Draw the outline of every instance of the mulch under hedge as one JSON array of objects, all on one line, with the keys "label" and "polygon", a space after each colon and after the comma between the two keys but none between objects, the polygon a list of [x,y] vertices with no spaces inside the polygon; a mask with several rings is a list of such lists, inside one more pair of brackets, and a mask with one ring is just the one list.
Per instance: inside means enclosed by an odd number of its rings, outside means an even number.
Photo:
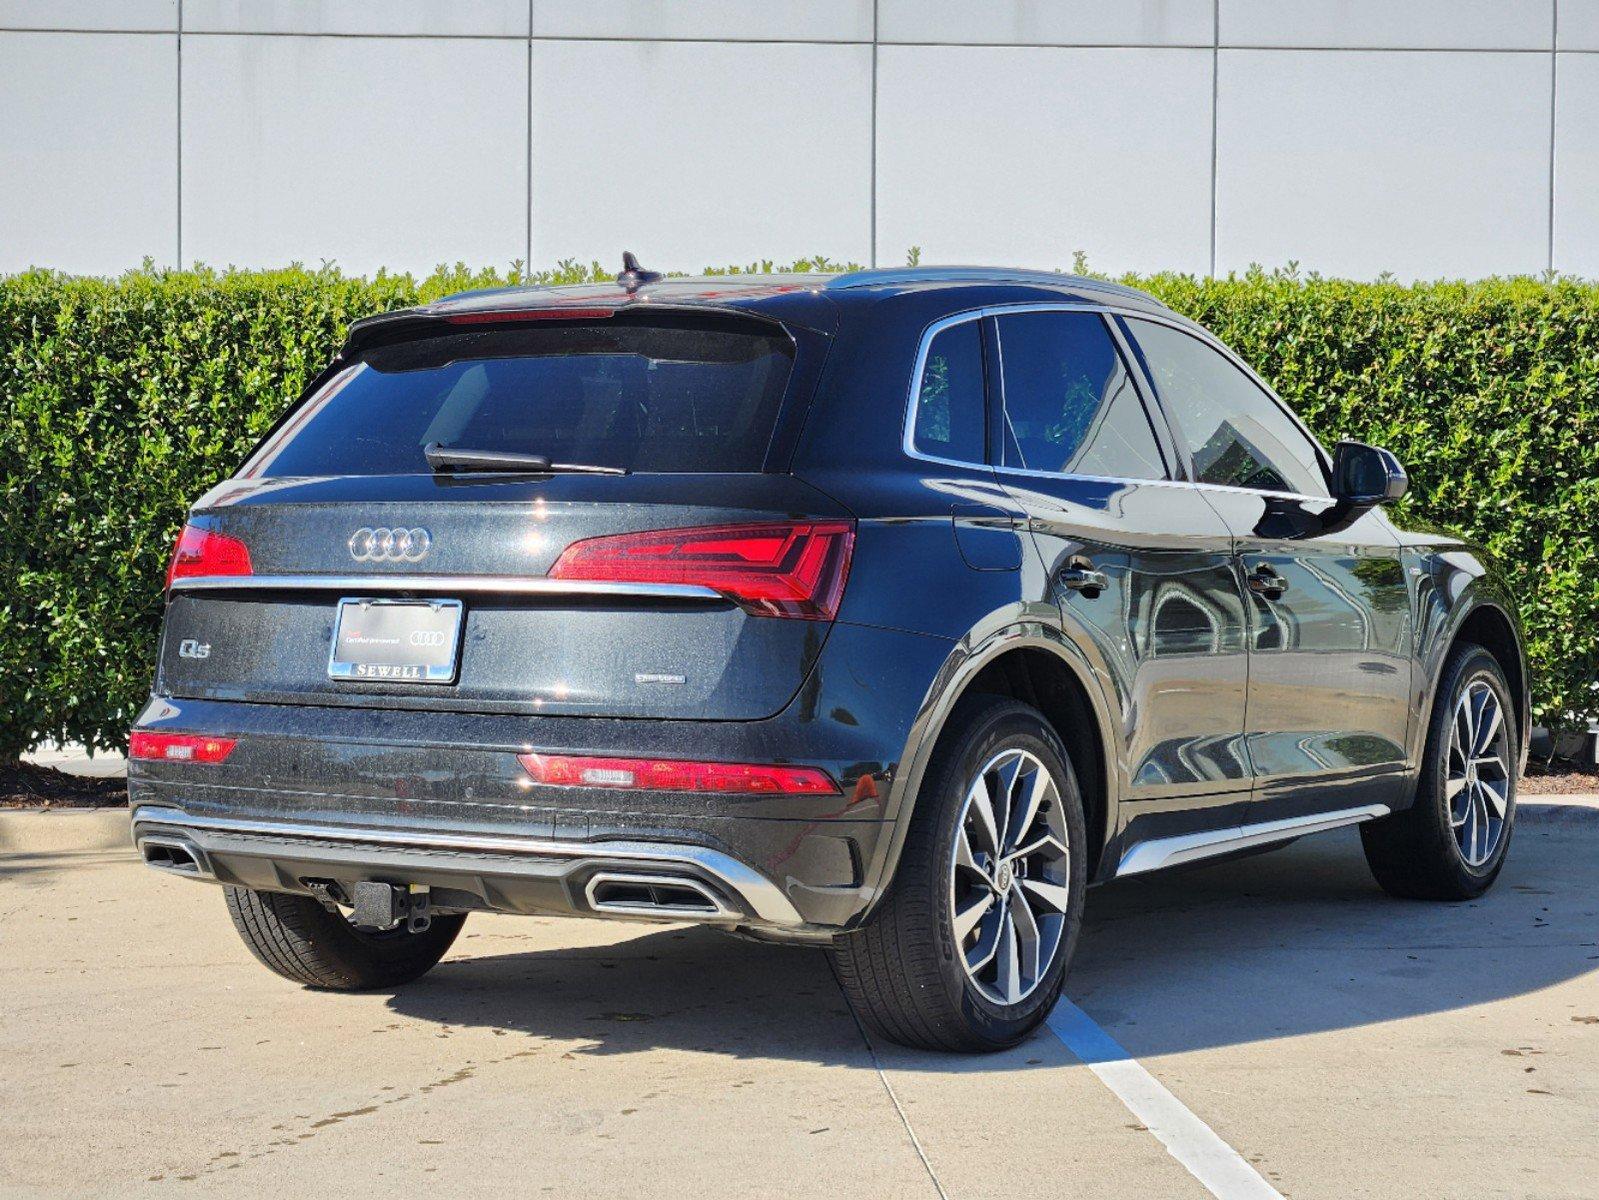
[{"label": "mulch under hedge", "polygon": [[126,780],[121,778],[102,779],[77,776],[51,768],[22,762],[0,763],[0,808],[110,808],[126,806],[128,802]]}]

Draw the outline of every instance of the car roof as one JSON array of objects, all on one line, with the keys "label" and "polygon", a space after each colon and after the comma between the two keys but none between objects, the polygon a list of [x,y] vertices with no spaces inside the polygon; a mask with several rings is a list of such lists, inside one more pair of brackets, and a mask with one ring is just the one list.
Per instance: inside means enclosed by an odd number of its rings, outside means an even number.
[{"label": "car roof", "polygon": [[615,283],[600,283],[496,288],[452,294],[422,308],[441,315],[460,312],[651,302],[737,305],[774,296],[799,293],[862,296],[898,294],[907,291],[958,285],[1024,285],[1030,289],[1043,288],[1086,300],[1131,301],[1139,307],[1166,308],[1147,292],[1107,280],[1058,272],[1005,267],[959,266],[928,266],[870,269],[836,273],[819,272],[755,273],[658,279],[628,290]]},{"label": "car roof", "polygon": [[1169,312],[1165,305],[1146,292],[1111,281],[1057,272],[1004,267],[956,266],[920,266],[839,272],[745,273],[650,280],[630,289],[614,282],[495,288],[457,293],[420,306],[364,318],[352,324],[346,352],[398,335],[415,321],[482,313],[593,308],[609,310],[650,306],[734,309],[820,330],[832,330],[842,308],[868,307],[896,297],[948,292],[951,310],[1008,303],[1073,301]]},{"label": "car roof", "polygon": [[1034,287],[1045,287],[1090,297],[1098,292],[1108,297],[1134,300],[1144,305],[1164,307],[1155,297],[1139,289],[1104,279],[1061,272],[1005,267],[966,266],[928,266],[861,270],[830,276],[828,290],[862,290],[888,291],[920,286],[951,284],[1024,284]]}]

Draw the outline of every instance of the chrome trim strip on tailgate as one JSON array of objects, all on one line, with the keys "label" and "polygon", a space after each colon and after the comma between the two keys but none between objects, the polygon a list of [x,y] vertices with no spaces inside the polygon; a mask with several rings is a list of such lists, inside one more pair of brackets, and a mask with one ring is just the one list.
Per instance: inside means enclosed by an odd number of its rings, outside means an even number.
[{"label": "chrome trim strip on tailgate", "polygon": [[387,847],[579,859],[589,858],[692,866],[715,878],[749,903],[756,915],[771,925],[800,926],[805,921],[777,885],[732,856],[709,848],[684,844],[618,841],[588,842],[528,837],[438,833],[426,831],[331,825],[318,825],[191,814],[168,806],[144,805],[134,809],[131,820],[135,844],[141,843],[140,825],[182,830],[202,830],[226,834],[368,844]]},{"label": "chrome trim strip on tailgate", "polygon": [[1372,804],[1343,810],[1149,840],[1136,844],[1123,855],[1116,872],[1117,877],[1145,872],[1324,831],[1384,816],[1390,812],[1389,805]]},{"label": "chrome trim strip on tailgate", "polygon": [[334,591],[357,595],[388,592],[427,592],[573,596],[577,595],[722,600],[722,594],[711,588],[698,585],[661,583],[652,584],[483,575],[406,574],[375,573],[355,575],[313,574],[289,575],[194,576],[177,579],[172,583],[172,591],[264,590]]}]

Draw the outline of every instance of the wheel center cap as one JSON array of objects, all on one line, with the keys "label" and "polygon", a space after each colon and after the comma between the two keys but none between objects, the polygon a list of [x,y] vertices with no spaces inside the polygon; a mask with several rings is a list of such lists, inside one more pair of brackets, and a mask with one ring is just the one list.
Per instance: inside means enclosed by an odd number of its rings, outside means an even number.
[{"label": "wheel center cap", "polygon": [[1013,871],[1010,862],[1001,862],[998,867],[995,876],[995,884],[998,890],[1003,891],[1008,890],[1013,880]]}]

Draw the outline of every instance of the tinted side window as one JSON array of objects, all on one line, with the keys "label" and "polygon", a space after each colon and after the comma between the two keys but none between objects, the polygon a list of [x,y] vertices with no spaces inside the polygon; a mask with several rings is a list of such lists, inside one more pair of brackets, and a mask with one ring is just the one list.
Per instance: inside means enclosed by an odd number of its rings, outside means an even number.
[{"label": "tinted side window", "polygon": [[1278,404],[1227,358],[1197,338],[1164,324],[1132,318],[1127,320],[1158,393],[1178,425],[1192,455],[1197,480],[1205,483],[1325,497],[1330,494],[1315,450],[1310,441]]},{"label": "tinted side window", "polygon": [[918,389],[914,430],[914,447],[921,453],[964,462],[985,463],[985,411],[983,355],[979,321],[972,320],[946,327],[934,336],[927,354]]},{"label": "tinted side window", "polygon": [[1004,464],[1031,470],[1132,479],[1166,479],[1165,465],[1147,415],[1108,329],[1098,314],[1053,311],[1005,315],[997,318],[1005,410]]}]

